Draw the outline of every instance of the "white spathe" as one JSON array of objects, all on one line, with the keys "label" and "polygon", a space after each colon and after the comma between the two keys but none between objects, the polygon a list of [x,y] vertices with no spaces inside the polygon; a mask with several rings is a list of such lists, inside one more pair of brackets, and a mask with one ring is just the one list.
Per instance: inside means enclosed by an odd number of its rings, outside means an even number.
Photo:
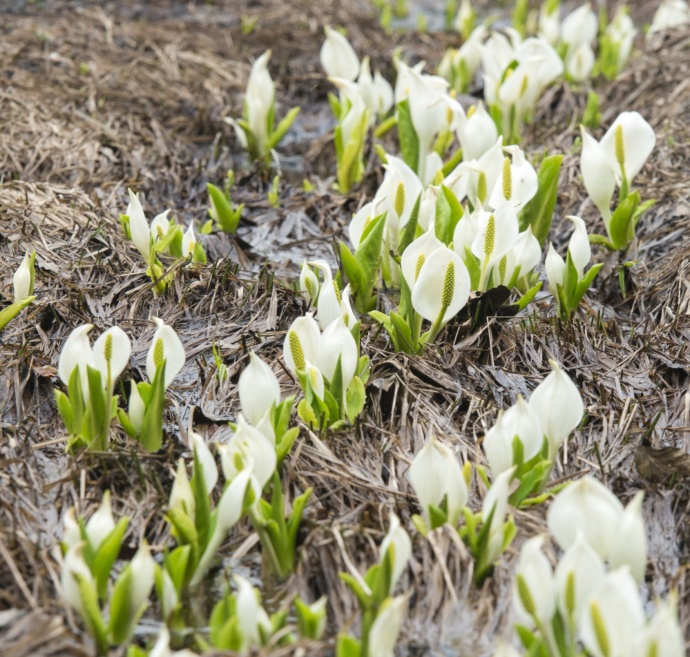
[{"label": "white spathe", "polygon": [[642,504],[644,493],[640,490],[627,505],[622,515],[609,552],[608,560],[612,568],[628,566],[632,575],[639,584],[644,581],[647,562],[647,549],[646,530],[642,510]]},{"label": "white spathe", "polygon": [[551,360],[552,372],[539,384],[530,397],[529,403],[536,411],[539,416],[543,430],[549,440],[552,456],[565,439],[580,423],[584,410],[584,405],[579,390],[567,374],[560,367],[557,362]]},{"label": "white spathe", "polygon": [[562,549],[566,550],[576,541],[579,532],[603,560],[607,559],[614,543],[623,513],[623,506],[613,493],[599,481],[590,476],[585,476],[560,492],[548,510],[547,519],[549,530]]},{"label": "white spathe", "polygon": [[533,629],[538,622],[542,627],[549,626],[556,611],[556,589],[553,571],[551,565],[542,551],[545,536],[541,535],[527,540],[522,547],[515,577],[518,582],[514,588],[513,601],[520,624]]},{"label": "white spathe", "polygon": [[434,322],[440,317],[441,324],[448,322],[463,308],[469,299],[470,287],[470,277],[464,262],[456,253],[443,244],[435,250],[431,252],[421,267],[412,294],[412,304],[416,312],[430,322]]},{"label": "white spathe", "polygon": [[33,277],[31,265],[31,256],[27,251],[20,265],[13,275],[13,283],[14,301],[15,303],[23,301],[33,294]]},{"label": "white spathe", "polygon": [[165,388],[169,387],[184,365],[186,357],[184,348],[180,339],[174,329],[156,317],[152,317],[157,328],[153,336],[150,348],[147,354],[146,365],[147,375],[150,381],[154,379],[158,363],[165,359],[165,377],[164,384]]},{"label": "white spathe", "polygon": [[238,386],[240,405],[242,412],[251,425],[257,426],[272,407],[280,402],[281,391],[279,382],[270,366],[252,351],[250,351],[250,362],[239,377]]},{"label": "white spathe", "polygon": [[352,81],[356,79],[360,71],[360,61],[349,41],[344,35],[328,26],[325,29],[326,39],[320,51],[320,58],[321,64],[329,77],[337,77]]},{"label": "white spathe", "polygon": [[588,543],[583,532],[578,531],[575,540],[565,552],[558,564],[555,572],[559,610],[565,619],[571,618],[575,622],[580,618],[590,595],[600,585],[605,573],[604,562],[598,554]]},{"label": "white spathe", "polygon": [[410,537],[401,525],[397,516],[391,512],[390,517],[390,525],[389,530],[381,545],[379,562],[383,561],[389,550],[392,550],[392,574],[389,595],[393,592],[396,584],[407,566],[412,550]]},{"label": "white spathe", "polygon": [[606,574],[587,602],[580,623],[580,633],[582,641],[589,652],[595,657],[624,657],[637,654],[639,635],[645,625],[644,613],[637,586],[626,567]]},{"label": "white spathe", "polygon": [[90,546],[95,553],[115,527],[115,522],[112,513],[110,491],[106,490],[103,495],[102,501],[99,507],[86,524],[86,532]]},{"label": "white spathe", "polygon": [[432,436],[415,457],[408,472],[408,478],[416,494],[422,508],[422,513],[426,521],[430,523],[429,506],[439,507],[445,498],[449,524],[455,528],[468,498],[467,486],[459,462],[451,450]]},{"label": "white spathe", "polygon": [[283,347],[283,358],[288,369],[294,374],[305,369],[307,361],[316,364],[320,348],[321,334],[318,326],[311,313],[307,314],[294,320],[287,332]]}]

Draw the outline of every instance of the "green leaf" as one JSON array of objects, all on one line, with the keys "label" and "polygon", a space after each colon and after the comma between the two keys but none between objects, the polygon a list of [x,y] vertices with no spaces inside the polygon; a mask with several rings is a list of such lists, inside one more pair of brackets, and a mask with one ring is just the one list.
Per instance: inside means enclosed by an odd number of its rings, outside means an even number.
[{"label": "green leaf", "polygon": [[[184,585],[187,580],[188,571],[194,570],[189,565],[197,565],[192,563],[192,546],[188,544],[177,547],[164,555],[164,562],[165,568],[169,575],[178,594],[181,592]],[[196,531],[194,528],[193,532],[195,535]],[[189,575],[191,578],[191,571]]]},{"label": "green leaf", "polygon": [[400,339],[400,344],[404,345],[403,350],[407,353],[415,353],[418,345],[415,345],[410,327],[402,316],[392,310],[390,314],[390,319]]},{"label": "green leaf", "polygon": [[89,445],[89,450],[103,451],[107,450],[110,419],[110,405],[106,399],[108,396],[102,384],[101,375],[100,371],[90,366],[87,366],[87,378],[89,390],[89,402],[86,411],[86,418],[88,426],[88,436],[91,441]]},{"label": "green leaf", "polygon": [[573,308],[577,306],[584,295],[596,277],[603,265],[603,263],[599,263],[594,265],[593,265],[580,281],[579,281],[573,297]]},{"label": "green leaf", "polygon": [[543,283],[541,280],[537,284],[527,290],[521,297],[518,301],[517,304],[520,310],[523,310],[535,297],[537,293],[541,290]]},{"label": "green leaf", "polygon": [[409,99],[405,99],[396,105],[396,113],[398,125],[398,133],[401,151],[403,160],[413,171],[417,172],[419,161],[419,155],[420,149],[418,136],[417,136],[412,119]]},{"label": "green leaf", "polygon": [[319,422],[313,407],[308,403],[306,399],[301,399],[297,409],[298,415],[310,428],[315,429],[319,428]]},{"label": "green leaf", "polygon": [[120,551],[121,545],[129,523],[128,517],[124,517],[119,520],[114,528],[103,541],[95,555],[91,569],[96,581],[99,599],[105,601],[108,593],[107,589],[111,571]]},{"label": "green leaf", "polygon": [[340,256],[342,267],[348,282],[350,283],[353,292],[356,296],[364,288],[363,276],[358,261],[342,240],[340,243]]},{"label": "green leaf", "polygon": [[465,246],[465,256],[464,261],[470,277],[470,289],[474,290],[478,289],[481,276],[481,267],[479,261],[468,246]]},{"label": "green leaf", "polygon": [[200,547],[205,549],[210,537],[211,509],[209,496],[211,492],[207,488],[207,483],[205,480],[203,468],[196,449],[194,449],[194,462],[193,473],[190,483],[195,503],[195,518],[194,523],[198,534]]},{"label": "green leaf", "polygon": [[332,93],[328,93],[328,99],[331,110],[336,120],[340,120],[341,109],[341,105],[339,100],[337,96]]},{"label": "green leaf", "polygon": [[444,165],[442,169],[441,169],[444,179],[453,171],[462,160],[463,153],[461,148],[458,148]]},{"label": "green leaf", "polygon": [[110,614],[109,629],[110,639],[113,645],[118,645],[127,641],[131,635],[134,622],[139,611],[131,609],[130,600],[130,594],[132,586],[132,574],[131,565],[128,564],[117,579],[110,598]]},{"label": "green leaf", "polygon": [[440,241],[447,245],[452,243],[455,229],[457,224],[463,216],[463,210],[454,193],[447,187],[441,184],[441,192],[438,196],[436,207],[435,222],[435,234]]},{"label": "green leaf", "polygon": [[621,250],[625,249],[633,238],[635,226],[633,220],[635,210],[639,204],[640,200],[640,195],[636,192],[631,192],[618,206],[614,212],[609,223],[608,230],[611,242],[616,250]]},{"label": "green leaf", "polygon": [[385,212],[372,219],[368,225],[361,241],[354,255],[358,265],[361,276],[358,294],[361,298],[356,299],[358,310],[365,312],[370,309],[370,302],[373,291],[378,279],[386,217]]},{"label": "green leaf", "polygon": [[73,433],[73,420],[72,407],[68,397],[61,391],[55,388],[54,393],[55,400],[61,418],[69,433]]},{"label": "green leaf", "polygon": [[33,301],[35,300],[36,296],[34,295],[20,301],[12,304],[4,308],[0,311],[0,330],[4,329],[7,324],[13,319],[27,306]]},{"label": "green leaf", "polygon": [[107,653],[108,647],[107,631],[98,602],[97,592],[91,581],[78,573],[74,573],[73,576],[78,584],[79,592],[84,612],[82,616],[88,630],[96,641],[98,653],[102,655]]},{"label": "green leaf", "polygon": [[364,386],[360,378],[355,376],[348,387],[346,394],[346,411],[348,419],[353,422],[357,416],[361,413],[364,407],[366,395]]},{"label": "green leaf", "polygon": [[141,429],[140,440],[141,445],[149,452],[156,452],[161,448],[162,442],[162,435],[163,413],[165,402],[165,373],[166,361],[164,360],[158,366],[151,386],[149,398],[146,407]]},{"label": "green leaf", "polygon": [[532,232],[543,248],[549,231],[557,198],[559,174],[563,158],[562,154],[545,157],[540,166],[538,174],[538,192],[526,205],[521,212],[519,217],[520,223],[520,231],[524,231],[528,226],[532,226]]},{"label": "green leaf", "polygon": [[118,420],[121,426],[126,433],[131,438],[135,440],[138,438],[138,433],[133,425],[130,420],[126,412],[121,408],[117,408],[117,414]]},{"label": "green leaf", "polygon": [[295,107],[290,109],[286,116],[281,120],[276,128],[269,137],[268,146],[267,145],[268,150],[275,148],[282,139],[296,118],[300,111],[300,107]]},{"label": "green leaf", "polygon": [[336,657],[360,657],[361,653],[361,649],[360,642],[352,636],[341,634],[337,638],[336,653]]},{"label": "green leaf", "polygon": [[211,183],[207,183],[207,189],[212,210],[212,215],[224,232],[231,233],[235,233],[237,229],[240,217],[233,209],[232,205],[229,200],[221,189]]}]

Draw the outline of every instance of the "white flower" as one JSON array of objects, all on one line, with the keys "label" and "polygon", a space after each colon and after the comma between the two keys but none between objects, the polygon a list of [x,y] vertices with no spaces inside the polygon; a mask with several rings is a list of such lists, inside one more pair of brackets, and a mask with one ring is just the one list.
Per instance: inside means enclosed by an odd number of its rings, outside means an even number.
[{"label": "white flower", "polygon": [[154,584],[155,570],[155,563],[152,558],[147,543],[143,541],[129,564],[131,570],[130,607],[130,611],[133,616],[139,613],[142,608],[146,605]]},{"label": "white flower", "polygon": [[550,13],[548,12],[547,3],[544,2],[540,10],[538,28],[539,26],[539,36],[547,41],[552,46],[556,45],[560,36],[560,24],[559,7]]},{"label": "white flower", "polygon": [[581,218],[570,215],[566,217],[574,223],[574,231],[570,238],[568,249],[574,266],[579,278],[583,278],[585,267],[589,264],[591,257],[591,249],[586,227],[584,222]]},{"label": "white flower", "polygon": [[495,282],[508,286],[514,276],[521,278],[529,273],[539,261],[541,257],[541,247],[538,240],[532,233],[531,226],[528,226],[526,230],[520,233],[515,243],[502,259],[495,265],[494,276]]},{"label": "white flower", "polygon": [[373,79],[371,74],[369,57],[365,56],[362,61],[358,81],[360,92],[364,101],[372,116],[382,118],[389,112],[394,102],[394,96],[393,89],[389,82],[384,79],[378,71],[375,73]]},{"label": "white flower", "polygon": [[477,233],[471,246],[471,251],[480,261],[483,267],[487,270],[500,261],[503,256],[512,248],[517,240],[519,232],[519,223],[513,205],[505,201],[492,212],[479,211],[477,216],[478,228]]},{"label": "white flower", "polygon": [[103,495],[101,503],[98,509],[91,517],[87,523],[85,528],[90,546],[96,553],[104,541],[115,527],[115,522],[113,517],[111,508],[110,491],[106,490]]},{"label": "white flower", "polygon": [[102,333],[93,345],[92,354],[92,366],[99,370],[104,387],[111,390],[115,382],[128,364],[131,353],[131,343],[129,338],[120,327],[114,326]]},{"label": "white flower", "polygon": [[165,237],[171,227],[171,223],[168,217],[170,210],[165,210],[164,212],[160,213],[153,218],[150,225],[150,230],[151,236],[154,242],[158,241]]},{"label": "white flower", "polygon": [[615,170],[617,181],[627,180],[628,187],[632,180],[639,172],[654,148],[656,141],[656,137],[653,129],[638,112],[623,112],[617,118],[603,137],[600,143],[602,148],[606,153]]},{"label": "white flower", "polygon": [[170,495],[168,505],[169,509],[179,509],[183,512],[194,522],[196,505],[194,496],[187,473],[186,465],[184,459],[180,457],[179,461]]},{"label": "white flower", "polygon": [[644,625],[644,614],[636,583],[625,567],[607,574],[587,602],[580,624],[581,638],[589,653],[596,657],[625,657],[636,654],[640,633]]},{"label": "white flower", "polygon": [[595,64],[595,55],[590,43],[584,42],[576,48],[569,51],[566,57],[565,67],[568,75],[573,81],[580,82],[587,80],[590,76]]},{"label": "white flower", "polygon": [[509,469],[513,464],[513,441],[517,436],[523,447],[523,459],[526,463],[539,453],[543,444],[544,436],[538,414],[519,394],[517,401],[510,409],[498,416],[496,423],[487,433],[483,441],[483,446],[492,472],[495,476]]},{"label": "white flower", "polygon": [[393,550],[392,571],[391,583],[389,594],[393,591],[397,582],[407,566],[411,553],[411,541],[409,536],[401,525],[397,516],[391,512],[390,517],[390,525],[389,530],[381,545],[379,562],[383,561],[389,550]]},{"label": "white flower", "polygon": [[90,324],[85,324],[76,328],[72,331],[62,347],[58,362],[58,375],[60,379],[65,385],[69,384],[70,377],[76,368],[79,368],[82,386],[82,391],[86,396],[88,392],[87,366],[93,366],[93,355],[88,335],[94,326]]},{"label": "white flower", "polygon": [[663,0],[655,14],[649,31],[648,36],[660,31],[682,26],[690,23],[690,6],[683,0]]},{"label": "white flower", "polygon": [[77,543],[81,541],[81,531],[80,526],[76,519],[74,507],[71,507],[65,514],[63,518],[63,534],[62,543],[69,549]]},{"label": "white flower", "polygon": [[274,104],[275,94],[275,87],[267,67],[272,52],[268,50],[261,55],[254,63],[249,76],[245,97],[247,120],[251,131],[257,142],[258,151],[263,154],[267,151],[269,135],[268,116]]},{"label": "white flower", "polygon": [[515,471],[514,467],[496,476],[484,499],[482,507],[482,520],[485,524],[491,515],[491,524],[489,530],[488,554],[486,556],[486,563],[493,563],[498,557],[502,551],[504,536],[504,524],[510,490],[510,484]]},{"label": "white flower", "polygon": [[374,201],[370,201],[361,208],[353,217],[348,228],[348,232],[350,240],[356,250],[359,246],[364,230],[375,217],[374,210]]},{"label": "white flower", "polygon": [[508,146],[503,149],[512,154],[512,161],[509,157],[504,158],[502,169],[489,198],[489,205],[496,209],[508,201],[516,208],[521,208],[536,195],[538,188],[538,178],[535,170],[525,157],[524,151],[517,146]]},{"label": "white flower", "polygon": [[408,601],[408,594],[393,598],[389,598],[384,601],[370,629],[368,646],[369,650],[368,655],[379,657],[394,657],[394,650],[402,624],[407,613]]},{"label": "white flower", "polygon": [[302,262],[299,282],[300,290],[311,305],[317,297],[319,292],[319,282],[317,277],[313,270],[308,265],[306,260]]},{"label": "white flower", "polygon": [[15,272],[13,276],[14,303],[18,303],[33,295],[34,277],[33,258],[27,251],[19,267]]},{"label": "white flower", "polygon": [[643,583],[647,562],[647,551],[645,523],[642,514],[642,501],[644,496],[643,492],[639,492],[627,505],[618,524],[608,557],[609,562],[612,568],[617,568],[624,565],[629,567],[632,575],[638,583]]},{"label": "white flower", "polygon": [[277,463],[275,447],[262,432],[248,424],[240,414],[235,432],[227,444],[217,446],[221,457],[221,463],[224,476],[227,481],[233,481],[241,471],[249,470],[255,478],[259,488],[263,489],[274,473]]},{"label": "white flower", "polygon": [[558,297],[558,287],[564,285],[566,269],[566,264],[564,260],[555,250],[552,243],[550,243],[545,262],[545,269],[548,282],[554,297]]},{"label": "white flower", "polygon": [[189,438],[190,448],[198,461],[202,471],[206,488],[209,495],[214,488],[218,479],[218,469],[214,458],[209,448],[201,435],[191,430],[189,430]]},{"label": "white flower", "polygon": [[267,413],[269,413],[272,407],[280,402],[280,385],[270,366],[257,356],[255,352],[250,351],[250,363],[243,371],[239,378],[238,385],[240,404],[243,413],[252,425],[257,426]]},{"label": "white flower", "polygon": [[150,228],[147,221],[142,207],[138,197],[131,189],[128,189],[129,201],[125,214],[129,217],[129,231],[133,242],[146,262],[148,262],[151,248],[151,237]]},{"label": "white flower", "polygon": [[530,397],[529,403],[536,411],[539,416],[543,430],[551,445],[552,456],[566,438],[580,423],[585,409],[578,389],[566,373],[561,370],[557,362],[551,360],[552,372],[539,384]]},{"label": "white flower", "polygon": [[422,267],[432,253],[441,247],[442,243],[436,237],[434,231],[434,225],[432,222],[430,229],[411,243],[405,250],[401,258],[401,268],[403,276],[410,290],[413,290]]},{"label": "white flower", "polygon": [[130,394],[128,404],[128,417],[137,434],[140,434],[142,430],[146,407],[140,394],[136,383],[132,380],[130,380]]},{"label": "white flower", "polygon": [[565,18],[561,26],[561,40],[568,45],[568,51],[576,49],[583,43],[592,44],[596,38],[598,29],[598,22],[596,14],[593,11],[589,2],[587,2],[576,9]]},{"label": "white flower", "polygon": [[317,319],[322,331],[342,314],[341,304],[342,300],[340,292],[336,287],[336,283],[333,279],[330,265],[324,260],[315,260],[308,263],[310,265],[317,268],[322,272],[324,280],[320,288],[317,304]]},{"label": "white flower", "polygon": [[235,605],[238,623],[238,628],[243,640],[243,649],[239,652],[245,652],[247,648],[254,646],[262,646],[262,633],[266,634],[271,632],[271,623],[267,614],[261,605],[256,591],[247,579],[235,574],[234,579],[237,589],[235,596]]},{"label": "white flower", "polygon": [[210,564],[222,542],[230,530],[241,518],[244,508],[244,502],[248,486],[252,486],[254,495],[258,499],[262,493],[250,469],[246,469],[239,472],[225,489],[216,508],[217,520],[212,534],[208,542],[206,549],[200,559],[190,583],[191,586],[196,586],[201,582]]},{"label": "white flower", "polygon": [[192,222],[189,226],[187,230],[183,235],[182,242],[182,251],[183,257],[187,257],[193,255],[195,247],[196,247],[197,241]]},{"label": "white flower", "polygon": [[184,348],[176,332],[159,318],[154,316],[153,320],[157,327],[151,342],[151,346],[147,354],[146,364],[147,376],[151,382],[155,377],[157,366],[165,360],[165,377],[164,384],[165,388],[169,387],[184,365],[186,356]]},{"label": "white flower", "polygon": [[547,516],[549,530],[562,549],[568,549],[575,541],[581,531],[584,538],[599,555],[603,559],[607,559],[616,539],[616,535],[622,518],[623,506],[613,493],[605,486],[591,476],[586,476],[559,492],[549,510]]},{"label": "white flower", "polygon": [[610,206],[616,186],[616,177],[614,168],[608,154],[600,144],[581,125],[582,147],[580,168],[587,193],[600,212],[607,226],[611,216]]},{"label": "white flower", "polygon": [[341,368],[343,393],[344,393],[355,375],[358,363],[358,348],[350,331],[347,327],[343,316],[341,315],[330,324],[326,328],[321,336],[318,355],[315,364],[327,380],[332,383],[338,363],[340,360]]},{"label": "white flower", "polygon": [[582,531],[578,531],[575,540],[565,552],[557,565],[555,574],[557,588],[558,606],[564,618],[576,622],[580,619],[586,603],[592,592],[600,585],[605,573],[605,568],[602,559],[586,540]]},{"label": "white flower", "polygon": [[416,312],[424,318],[433,323],[440,319],[441,324],[448,322],[463,308],[469,299],[470,287],[470,277],[464,262],[456,253],[444,245],[431,252],[421,267],[412,294],[412,304]]},{"label": "white flower", "polygon": [[309,312],[308,314],[295,320],[288,330],[284,341],[283,356],[286,366],[293,374],[306,369],[306,362],[316,363],[320,349],[321,336],[318,325]]},{"label": "white flower", "polygon": [[544,540],[544,536],[537,536],[530,539],[523,544],[521,551],[516,574],[516,584],[513,595],[514,604],[520,623],[530,628],[534,627],[537,622],[543,626],[549,626],[556,610],[556,591],[554,577],[550,563],[541,550]]},{"label": "white flower", "polygon": [[356,79],[360,70],[360,62],[352,46],[344,35],[327,26],[325,28],[326,40],[323,45],[320,52],[320,58],[321,64],[329,77],[337,77],[352,81]]},{"label": "white flower", "polygon": [[61,583],[63,596],[67,603],[74,609],[84,618],[86,615],[79,582],[76,580],[80,579],[83,583],[82,585],[91,588],[95,594],[95,580],[89,568],[84,559],[83,552],[87,544],[83,541],[77,543],[70,547],[64,557],[61,570]]},{"label": "white flower", "polygon": [[654,655],[666,657],[682,657],[686,655],[684,638],[678,622],[677,595],[675,591],[671,591],[666,602],[659,601],[654,616],[643,632],[641,641],[642,649],[638,654],[645,656]]},{"label": "white flower", "polygon": [[481,100],[477,105],[470,109],[467,116],[462,115],[458,123],[457,137],[460,142],[464,161],[477,160],[495,144],[498,137],[497,129],[493,120],[486,110]]},{"label": "white flower", "polygon": [[422,449],[413,460],[408,473],[408,477],[422,508],[423,517],[430,524],[429,506],[440,507],[445,497],[449,524],[455,528],[468,497],[467,486],[459,463],[452,451],[432,436]]}]

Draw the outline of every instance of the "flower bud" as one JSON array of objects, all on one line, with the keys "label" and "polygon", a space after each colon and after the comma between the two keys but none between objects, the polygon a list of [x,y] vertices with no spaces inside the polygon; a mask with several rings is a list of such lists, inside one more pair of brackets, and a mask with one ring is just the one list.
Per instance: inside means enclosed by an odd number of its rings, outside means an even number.
[{"label": "flower bud", "polygon": [[250,351],[250,362],[240,375],[238,384],[240,404],[243,413],[252,425],[257,426],[264,416],[269,413],[272,407],[280,402],[280,385],[270,366],[257,356],[254,351]]},{"label": "flower bud", "polygon": [[16,303],[23,301],[33,295],[35,275],[34,270],[35,251],[30,256],[27,251],[19,267],[14,274],[13,279],[14,301]]},{"label": "flower bud", "polygon": [[325,28],[326,40],[323,45],[320,52],[320,58],[321,64],[329,77],[337,77],[352,81],[356,79],[360,70],[360,62],[352,46],[344,35],[327,26]]},{"label": "flower bud", "polygon": [[540,419],[542,428],[550,443],[552,456],[565,439],[580,423],[585,409],[578,389],[566,373],[561,370],[557,362],[551,360],[552,371],[537,387],[530,398],[529,403],[536,411]]},{"label": "flower bud", "polygon": [[411,541],[409,536],[406,531],[402,527],[398,518],[394,513],[390,513],[390,527],[388,533],[381,544],[380,553],[380,562],[384,559],[390,549],[393,551],[393,564],[391,582],[389,593],[392,593],[398,580],[406,568],[411,554]]}]

